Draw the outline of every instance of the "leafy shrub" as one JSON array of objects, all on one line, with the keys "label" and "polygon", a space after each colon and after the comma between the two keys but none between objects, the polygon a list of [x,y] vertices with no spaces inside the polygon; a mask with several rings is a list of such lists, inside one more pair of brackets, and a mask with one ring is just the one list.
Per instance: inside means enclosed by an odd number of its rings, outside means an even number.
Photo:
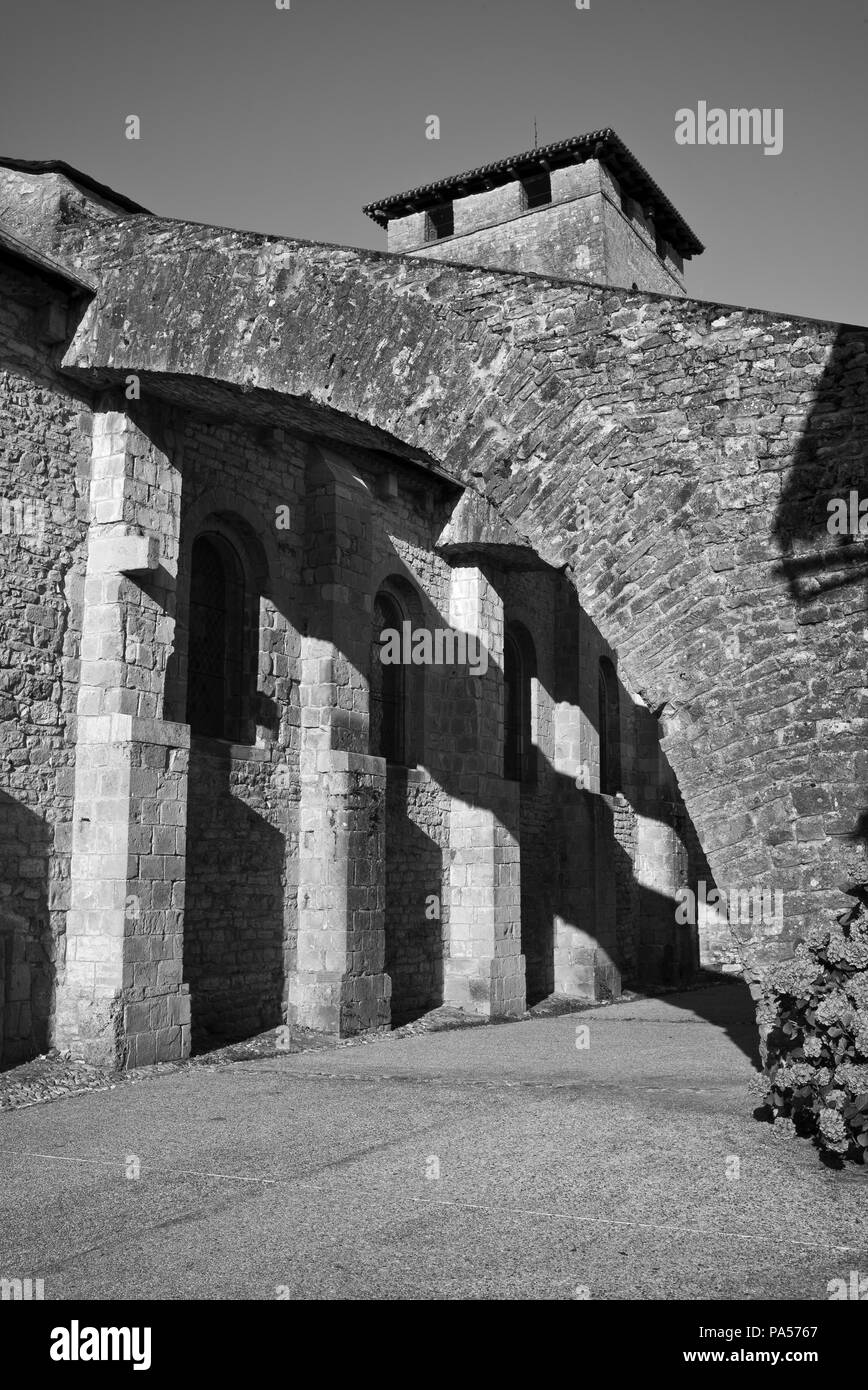
[{"label": "leafy shrub", "polygon": [[776,1121],[790,1122],[800,1134],[812,1136],[822,1152],[868,1164],[868,884],[852,884],[843,890],[857,901],[837,916],[837,927],[815,929],[797,946],[794,959],[772,968],[764,979],[759,1021],[769,1027],[766,1043],[766,1102]]}]

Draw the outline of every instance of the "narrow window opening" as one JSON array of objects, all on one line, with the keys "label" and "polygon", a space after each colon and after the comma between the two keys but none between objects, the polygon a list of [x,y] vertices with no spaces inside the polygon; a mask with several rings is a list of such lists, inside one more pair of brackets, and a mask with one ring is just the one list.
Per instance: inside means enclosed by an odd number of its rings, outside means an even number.
[{"label": "narrow window opening", "polygon": [[245,592],[242,566],[236,553],[222,537],[203,534],[194,542],[191,561],[187,695],[187,719],[193,735],[241,741],[244,686],[244,622]]},{"label": "narrow window opening", "polygon": [[437,240],[453,235],[454,231],[454,213],[453,204],[450,202],[428,210],[426,218],[426,240],[430,241]]},{"label": "narrow window opening", "polygon": [[369,701],[370,748],[373,755],[385,758],[388,764],[404,765],[406,756],[406,669],[403,664],[384,664],[382,658],[390,630],[402,634],[403,615],[396,602],[387,594],[381,592],[376,598],[374,606]]},{"label": "narrow window opening", "polygon": [[551,178],[549,171],[543,171],[522,179],[523,199],[523,205],[527,210],[550,204],[552,200]]},{"label": "narrow window opening", "polygon": [[608,658],[601,658],[599,667],[598,704],[599,759],[600,769],[600,793],[613,796],[621,790],[620,727],[620,714],[617,676],[613,665]]},{"label": "narrow window opening", "polygon": [[516,625],[506,631],[504,644],[504,779],[528,783],[535,780],[535,750],[532,740],[532,680],[536,673],[532,644],[528,635]]}]

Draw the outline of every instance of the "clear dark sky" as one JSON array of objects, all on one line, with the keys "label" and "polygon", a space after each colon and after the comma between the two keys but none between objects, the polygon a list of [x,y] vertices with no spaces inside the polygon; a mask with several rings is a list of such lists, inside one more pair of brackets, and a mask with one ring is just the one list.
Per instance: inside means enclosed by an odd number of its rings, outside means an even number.
[{"label": "clear dark sky", "polygon": [[[698,297],[868,324],[866,233],[868,222],[868,5],[862,0],[590,0],[589,10],[576,10],[575,0],[292,0],[288,12],[258,0],[3,0],[0,34],[0,153],[28,158],[62,158],[164,215],[324,241],[383,248],[386,235],[360,213],[363,203],[532,147],[536,117],[540,144],[611,125],[653,176],[708,248],[688,268],[688,289]],[[675,111],[703,100],[711,106],[783,108],[783,152],[774,158],[757,147],[681,147],[674,142]],[[425,118],[434,113],[442,120],[440,142],[425,139]],[[125,139],[124,120],[131,113],[142,120],[139,142]]]}]

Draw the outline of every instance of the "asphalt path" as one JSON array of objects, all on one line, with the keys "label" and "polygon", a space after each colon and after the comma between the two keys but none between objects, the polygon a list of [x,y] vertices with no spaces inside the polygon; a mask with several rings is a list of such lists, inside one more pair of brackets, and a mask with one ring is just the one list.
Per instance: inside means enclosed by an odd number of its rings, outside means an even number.
[{"label": "asphalt path", "polygon": [[757,1099],[749,1094],[753,1026],[739,988],[721,988],[520,1022],[441,1032],[142,1077],[135,1084],[36,1105],[0,1116],[0,1278],[44,1278],[46,1299],[655,1299],[828,1299],[827,1282],[868,1268],[868,1170],[824,1168],[813,1147],[753,1118]]}]

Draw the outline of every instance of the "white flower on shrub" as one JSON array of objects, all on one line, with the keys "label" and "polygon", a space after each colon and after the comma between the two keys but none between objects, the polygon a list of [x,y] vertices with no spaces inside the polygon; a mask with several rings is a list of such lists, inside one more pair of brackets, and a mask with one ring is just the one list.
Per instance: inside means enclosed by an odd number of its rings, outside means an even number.
[{"label": "white flower on shrub", "polygon": [[834,1074],[834,1081],[839,1085],[845,1086],[855,1095],[868,1091],[868,1064],[843,1063],[837,1067]]},{"label": "white flower on shrub", "polygon": [[847,1021],[851,1018],[853,1011],[845,994],[841,989],[835,989],[821,999],[816,1011],[816,1020],[819,1025],[827,1025]]}]

